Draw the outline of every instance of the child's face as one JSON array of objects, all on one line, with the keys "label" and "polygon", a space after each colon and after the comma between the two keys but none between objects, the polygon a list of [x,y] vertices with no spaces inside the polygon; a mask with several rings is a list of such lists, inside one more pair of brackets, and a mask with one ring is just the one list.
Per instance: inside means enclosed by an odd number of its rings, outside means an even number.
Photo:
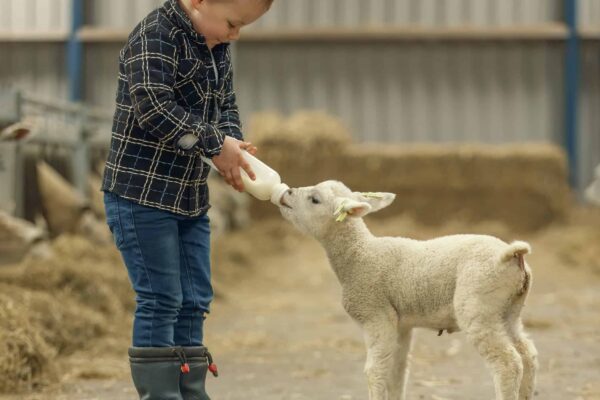
[{"label": "child's face", "polygon": [[258,0],[189,0],[189,4],[188,15],[193,23],[194,29],[205,37],[208,47],[212,49],[217,44],[234,41],[239,38],[241,28],[255,21],[267,11],[264,1]]}]

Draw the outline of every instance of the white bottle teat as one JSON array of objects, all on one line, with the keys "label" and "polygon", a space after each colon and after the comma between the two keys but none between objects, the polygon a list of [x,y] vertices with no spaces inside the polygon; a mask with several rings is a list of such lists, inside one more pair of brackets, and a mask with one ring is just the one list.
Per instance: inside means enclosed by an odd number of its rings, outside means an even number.
[{"label": "white bottle teat", "polygon": [[[281,183],[281,179],[278,173],[260,160],[244,150],[242,152],[244,157],[254,172],[256,177],[254,181],[250,178],[244,170],[240,169],[242,181],[246,192],[258,199],[264,201],[269,200],[275,205],[280,206],[280,200],[284,193],[289,189],[288,185]],[[216,169],[212,161],[203,157],[203,160]]]}]

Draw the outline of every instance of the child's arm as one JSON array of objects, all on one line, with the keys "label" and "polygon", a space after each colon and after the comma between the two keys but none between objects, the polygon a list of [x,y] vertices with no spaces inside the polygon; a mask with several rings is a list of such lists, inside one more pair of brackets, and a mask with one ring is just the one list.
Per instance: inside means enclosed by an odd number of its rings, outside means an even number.
[{"label": "child's arm", "polygon": [[[201,117],[188,112],[176,102],[173,88],[175,84],[178,64],[177,46],[169,37],[169,33],[153,32],[147,32],[134,41],[128,44],[124,54],[125,73],[128,79],[131,98],[135,116],[140,126],[154,136],[161,142],[171,147],[181,154],[192,154],[198,152],[208,157],[213,157],[221,152],[225,136],[217,127],[204,122]],[[191,134],[199,139],[192,147],[185,149],[178,145],[181,138]]]}]

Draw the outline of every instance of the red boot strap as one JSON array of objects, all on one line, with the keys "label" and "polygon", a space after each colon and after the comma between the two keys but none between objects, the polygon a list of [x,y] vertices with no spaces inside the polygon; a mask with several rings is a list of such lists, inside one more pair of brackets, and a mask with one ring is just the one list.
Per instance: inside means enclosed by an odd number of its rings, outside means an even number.
[{"label": "red boot strap", "polygon": [[217,365],[213,363],[211,363],[208,367],[209,371],[213,374],[214,377],[218,377],[218,372]]}]

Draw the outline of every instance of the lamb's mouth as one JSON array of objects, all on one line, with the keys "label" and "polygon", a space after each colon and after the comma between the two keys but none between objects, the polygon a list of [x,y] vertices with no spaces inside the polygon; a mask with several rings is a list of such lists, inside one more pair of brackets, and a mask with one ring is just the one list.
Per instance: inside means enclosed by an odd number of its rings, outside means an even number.
[{"label": "lamb's mouth", "polygon": [[285,194],[281,197],[280,202],[280,204],[284,207],[291,209],[293,208],[285,201]]}]

